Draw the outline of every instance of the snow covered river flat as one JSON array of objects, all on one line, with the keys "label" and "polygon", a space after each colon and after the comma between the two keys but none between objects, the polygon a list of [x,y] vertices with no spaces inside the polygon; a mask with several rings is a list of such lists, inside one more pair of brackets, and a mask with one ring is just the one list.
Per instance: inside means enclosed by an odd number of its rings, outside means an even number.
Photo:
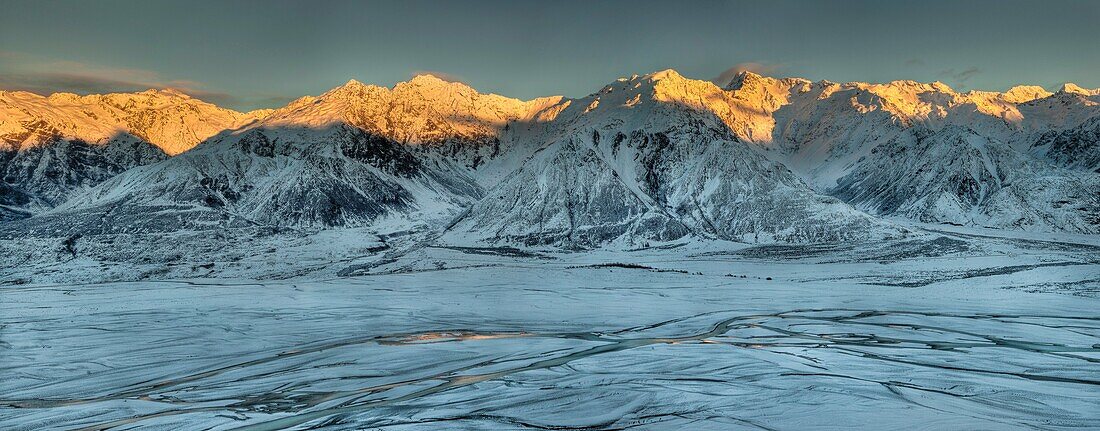
[{"label": "snow covered river flat", "polygon": [[[1100,271],[1094,248],[962,258],[934,257],[870,261],[819,253],[813,258],[775,258],[779,249],[758,249],[769,253],[655,252],[630,255],[509,256],[440,248],[425,250],[397,270],[361,276],[275,281],[194,280],[73,285],[4,286],[0,303],[0,430],[74,429],[628,429],[1075,429],[1100,427],[1100,301],[1094,291]],[[607,265],[629,259],[639,267]]]}]

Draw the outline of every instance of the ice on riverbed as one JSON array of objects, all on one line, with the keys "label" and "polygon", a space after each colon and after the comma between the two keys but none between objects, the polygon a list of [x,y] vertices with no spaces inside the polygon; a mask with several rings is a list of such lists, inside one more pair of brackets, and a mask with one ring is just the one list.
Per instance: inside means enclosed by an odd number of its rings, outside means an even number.
[{"label": "ice on riverbed", "polygon": [[68,429],[626,429],[1082,429],[1100,424],[1100,301],[1095,294],[1100,265],[1094,246],[1063,244],[1004,245],[991,239],[982,243],[935,243],[936,253],[920,252],[927,244],[894,244],[881,248],[688,245],[662,250],[552,254],[426,246],[391,261],[363,266],[355,277],[315,276],[278,281],[230,280],[141,281],[83,285],[35,284],[3,287],[0,308],[3,377],[0,381],[0,428],[11,430]]}]

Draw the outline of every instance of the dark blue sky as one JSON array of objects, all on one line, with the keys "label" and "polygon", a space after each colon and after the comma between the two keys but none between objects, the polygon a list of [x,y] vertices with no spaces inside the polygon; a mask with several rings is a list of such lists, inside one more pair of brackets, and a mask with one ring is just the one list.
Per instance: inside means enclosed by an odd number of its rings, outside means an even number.
[{"label": "dark blue sky", "polygon": [[1053,87],[1069,80],[1090,88],[1100,87],[1100,1],[1005,0],[933,1],[596,1],[302,1],[0,1],[0,88],[76,92],[128,91],[151,86],[174,86],[235,108],[271,107],[305,94],[317,94],[353,78],[386,86],[423,71],[447,74],[482,90],[523,98],[555,94],[582,96],[619,77],[673,67],[689,78],[711,79],[734,67],[750,67],[767,74],[839,81],[939,80],[959,89],[1003,90],[1019,82]]}]

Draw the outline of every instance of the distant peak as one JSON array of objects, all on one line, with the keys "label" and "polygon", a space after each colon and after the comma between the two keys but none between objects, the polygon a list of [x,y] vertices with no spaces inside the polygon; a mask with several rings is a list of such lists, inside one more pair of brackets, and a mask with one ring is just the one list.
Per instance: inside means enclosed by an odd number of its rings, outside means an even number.
[{"label": "distant peak", "polygon": [[764,76],[748,70],[743,70],[735,75],[734,80],[740,81],[742,82],[747,80],[751,81],[752,80],[757,80],[764,79]]},{"label": "distant peak", "polygon": [[738,90],[744,87],[748,84],[762,80],[764,77],[748,70],[742,70],[735,75],[726,85],[725,88],[731,90]]},{"label": "distant peak", "polygon": [[675,80],[681,80],[686,79],[673,69],[669,68],[653,73],[649,75],[649,79],[656,81],[664,80],[668,79]]},{"label": "distant peak", "polygon": [[1100,95],[1100,89],[1092,89],[1092,90],[1081,87],[1079,85],[1072,83],[1066,83],[1061,87],[1060,92],[1065,93],[1077,94],[1089,96]]},{"label": "distant peak", "polygon": [[372,86],[363,83],[355,79],[351,79],[342,85],[334,88],[325,93],[323,96],[328,95],[328,96],[337,95],[350,95],[359,96],[368,91]]},{"label": "distant peak", "polygon": [[[813,83],[807,79],[790,77],[784,78],[778,78],[761,75],[747,70],[742,70],[735,75],[723,88],[724,90],[736,92],[746,96],[753,94],[769,93],[776,94],[783,94],[795,90],[801,92],[808,91],[810,87]],[[822,85],[828,84],[824,81]]]},{"label": "distant peak", "polygon": [[757,73],[753,72],[749,70],[741,70],[736,76],[736,77],[745,78],[750,78],[750,79],[754,78],[756,79],[763,78],[763,76]]},{"label": "distant peak", "polygon": [[1014,103],[1022,103],[1042,98],[1049,97],[1052,93],[1039,86],[1031,85],[1019,85],[1011,88],[1003,94],[1004,100]]},{"label": "distant peak", "polygon": [[441,90],[448,89],[457,90],[464,92],[478,93],[476,90],[461,82],[442,78],[433,74],[427,73],[423,73],[415,76],[408,81],[397,83],[392,89],[398,91],[411,89],[430,90]]},{"label": "distant peak", "polygon": [[189,98],[191,97],[179,90],[174,88],[167,87],[165,88],[155,88],[146,90],[140,93],[141,94],[152,96],[165,96],[176,97]]},{"label": "distant peak", "polygon": [[264,108],[262,109],[257,109],[243,113],[247,117],[257,119],[261,119],[265,118],[269,116],[277,110],[275,109]]},{"label": "distant peak", "polygon": [[940,81],[935,81],[929,84],[934,89],[941,92],[948,93],[955,93],[954,89],[948,85]]},{"label": "distant peak", "polygon": [[351,79],[344,84],[335,89],[341,89],[346,91],[350,90],[355,91],[363,91],[373,86],[365,84],[355,79]]},{"label": "distant peak", "polygon": [[1073,93],[1084,92],[1085,89],[1073,83],[1066,83],[1061,87],[1060,91],[1068,93]]},{"label": "distant peak", "polygon": [[61,92],[50,94],[47,98],[50,102],[57,103],[71,103],[80,101],[81,96],[73,93],[67,92]]},{"label": "distant peak", "polygon": [[428,73],[424,73],[415,75],[408,83],[414,84],[429,85],[435,85],[446,84],[450,82],[439,77],[433,74]]}]

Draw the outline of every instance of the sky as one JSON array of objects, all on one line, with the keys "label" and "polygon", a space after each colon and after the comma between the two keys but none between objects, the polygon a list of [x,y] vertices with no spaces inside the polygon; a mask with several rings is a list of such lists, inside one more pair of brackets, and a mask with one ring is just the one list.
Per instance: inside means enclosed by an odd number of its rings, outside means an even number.
[{"label": "sky", "polygon": [[672,68],[691,78],[717,80],[743,68],[772,76],[796,76],[815,80],[880,82],[901,79],[944,82],[958,90],[1004,90],[1016,84],[1032,84],[1054,89],[1069,81],[1087,88],[1100,88],[1100,0],[917,0],[615,1],[610,0],[500,1],[495,0],[303,1],[190,0],[186,1],[98,1],[0,0],[0,89],[46,93],[65,91],[81,94],[172,87],[217,104],[241,110],[278,106],[303,95],[316,95],[351,79],[388,86],[423,72],[466,83],[479,90],[525,99],[546,95],[585,96],[617,78]]}]

